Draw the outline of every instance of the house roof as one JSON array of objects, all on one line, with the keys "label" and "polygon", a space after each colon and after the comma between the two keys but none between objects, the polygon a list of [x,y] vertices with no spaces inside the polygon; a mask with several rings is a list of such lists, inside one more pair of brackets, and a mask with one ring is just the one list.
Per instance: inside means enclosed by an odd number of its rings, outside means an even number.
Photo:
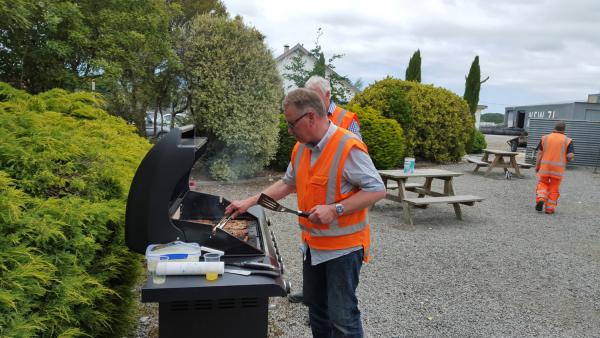
[{"label": "house roof", "polygon": [[[275,61],[280,62],[296,53],[299,53],[305,55],[314,60],[315,63],[319,60],[315,57],[305,48],[298,42],[295,46],[291,47],[288,51],[283,53],[277,57]],[[346,81],[347,86],[354,90],[356,93],[361,91],[349,81]],[[329,71],[339,76],[339,74],[332,69],[327,67]]]}]

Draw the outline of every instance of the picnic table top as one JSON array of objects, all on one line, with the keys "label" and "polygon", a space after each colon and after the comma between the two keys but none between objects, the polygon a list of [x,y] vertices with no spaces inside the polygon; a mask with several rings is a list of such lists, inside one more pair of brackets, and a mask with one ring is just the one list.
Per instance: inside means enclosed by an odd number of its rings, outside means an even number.
[{"label": "picnic table top", "polygon": [[390,178],[395,179],[415,177],[455,177],[463,175],[463,173],[456,172],[440,169],[416,169],[411,173],[406,173],[401,169],[399,170],[380,170],[378,171],[382,178]]},{"label": "picnic table top", "polygon": [[515,156],[519,154],[518,152],[514,152],[502,150],[492,149],[483,149],[484,152],[497,155],[502,155]]}]

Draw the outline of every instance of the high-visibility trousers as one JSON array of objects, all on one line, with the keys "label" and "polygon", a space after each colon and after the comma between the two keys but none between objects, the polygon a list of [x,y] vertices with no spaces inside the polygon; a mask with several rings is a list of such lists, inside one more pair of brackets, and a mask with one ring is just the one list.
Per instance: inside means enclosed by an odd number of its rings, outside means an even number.
[{"label": "high-visibility trousers", "polygon": [[540,176],[539,179],[536,190],[536,202],[544,201],[545,209],[545,213],[553,213],[557,206],[559,197],[560,197],[559,189],[562,179],[548,176]]}]

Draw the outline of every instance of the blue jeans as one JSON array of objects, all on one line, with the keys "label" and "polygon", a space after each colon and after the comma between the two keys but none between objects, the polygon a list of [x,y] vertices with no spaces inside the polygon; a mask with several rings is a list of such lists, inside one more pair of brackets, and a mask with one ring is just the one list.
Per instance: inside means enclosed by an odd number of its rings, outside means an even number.
[{"label": "blue jeans", "polygon": [[313,337],[317,338],[342,337],[363,337],[363,330],[361,322],[356,291],[359,281],[359,275],[364,254],[362,249],[350,253],[341,257],[312,266],[311,261],[310,248],[306,253],[306,258],[303,263],[303,288],[304,302],[309,308],[309,316]]}]

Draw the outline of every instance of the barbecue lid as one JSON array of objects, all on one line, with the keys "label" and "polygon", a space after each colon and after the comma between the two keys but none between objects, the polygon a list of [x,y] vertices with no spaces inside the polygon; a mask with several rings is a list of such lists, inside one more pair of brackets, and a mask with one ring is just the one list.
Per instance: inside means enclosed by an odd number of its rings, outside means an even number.
[{"label": "barbecue lid", "polygon": [[195,130],[193,124],[173,129],[153,146],[139,165],[130,188],[126,210],[126,221],[125,238],[127,246],[133,251],[143,254],[149,244],[161,243],[184,238],[183,232],[173,224],[171,217],[189,190],[189,178],[192,167],[204,151],[203,147],[206,142],[206,138],[195,136]]}]

